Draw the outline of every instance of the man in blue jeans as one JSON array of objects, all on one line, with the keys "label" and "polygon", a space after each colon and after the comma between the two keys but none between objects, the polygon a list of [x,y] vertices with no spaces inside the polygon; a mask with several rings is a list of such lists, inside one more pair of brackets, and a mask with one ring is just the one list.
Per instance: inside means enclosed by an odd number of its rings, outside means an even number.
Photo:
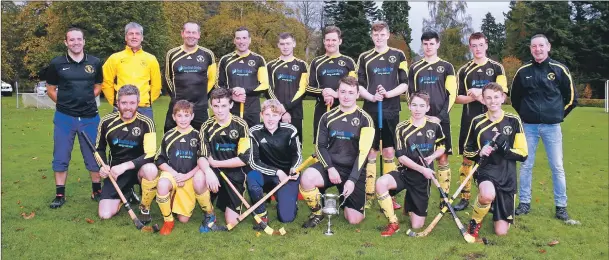
[{"label": "man in blue jeans", "polygon": [[[66,34],[65,44],[67,48],[67,53],[54,58],[50,63],[44,76],[47,82],[47,94],[56,104],[56,110],[53,121],[54,125],[54,146],[52,167],[55,173],[56,197],[50,204],[50,208],[60,208],[65,202],[65,186],[68,168],[75,137],[79,131],[84,131],[92,140],[96,138],[98,125],[100,121],[95,97],[100,95],[102,79],[102,63],[98,58],[84,53],[84,47],[85,43],[83,30],[77,28],[70,28]],[[99,169],[93,156],[82,137],[78,134],[81,151],[86,167],[90,172],[92,183],[92,192],[91,199],[99,202],[101,191]]]},{"label": "man in blue jeans", "polygon": [[531,209],[531,193],[532,171],[534,164],[537,146],[540,138],[544,144],[552,173],[553,186],[556,209],[556,218],[563,220],[568,220],[565,172],[563,166],[563,156],[561,123],[577,104],[577,96],[569,70],[566,66],[548,57],[551,46],[547,38],[540,33],[531,38],[530,50],[534,60],[525,64],[519,69],[514,77],[510,94],[512,105],[518,113],[524,124],[524,129],[529,152],[527,160],[520,167],[520,180],[519,205],[515,211],[516,215],[528,214]]}]

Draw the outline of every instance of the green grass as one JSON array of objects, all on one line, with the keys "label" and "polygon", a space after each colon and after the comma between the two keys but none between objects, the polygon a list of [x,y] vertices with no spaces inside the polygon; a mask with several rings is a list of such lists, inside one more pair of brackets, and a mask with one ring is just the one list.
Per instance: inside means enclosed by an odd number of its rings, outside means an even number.
[{"label": "green grass", "polygon": [[[15,97],[1,99],[2,135],[2,214],[2,254],[5,259],[150,259],[168,258],[185,259],[218,257],[222,259],[270,259],[274,258],[341,259],[355,258],[382,259],[465,259],[483,258],[492,259],[531,259],[542,258],[565,259],[608,259],[608,203],[607,144],[608,116],[599,108],[576,108],[563,125],[565,159],[564,164],[567,177],[570,215],[583,223],[579,226],[568,226],[554,218],[554,209],[551,176],[543,148],[538,150],[533,182],[533,210],[528,216],[518,217],[506,238],[493,235],[491,216],[486,217],[481,233],[495,243],[489,246],[465,244],[451,218],[446,216],[427,238],[411,238],[404,235],[409,223],[406,217],[398,213],[403,231],[390,238],[380,238],[379,227],[386,225],[386,218],[377,210],[369,210],[363,224],[351,226],[342,218],[333,218],[335,237],[324,237],[321,226],[309,231],[299,227],[310,212],[305,204],[300,201],[298,218],[294,223],[284,224],[288,234],[283,237],[257,236],[252,229],[251,219],[246,220],[230,233],[198,234],[201,211],[196,209],[193,220],[186,224],[177,223],[173,233],[167,237],[138,232],[134,227],[125,211],[110,220],[102,221],[97,217],[97,204],[89,199],[90,181],[76,144],[67,185],[67,202],[61,209],[51,210],[48,205],[54,195],[54,179],[51,167],[52,153],[53,110],[15,109]],[[307,101],[305,112],[305,129],[304,154],[311,154],[311,123],[313,102]],[[155,105],[155,119],[160,140],[168,98],[161,98]],[[461,107],[456,105],[451,114],[452,122],[453,144],[457,144]],[[460,157],[450,156],[454,190],[457,186]],[[433,190],[430,202],[429,214],[434,217],[437,212],[438,194]],[[269,207],[273,226],[278,229],[282,224],[275,220],[274,204]],[[153,203],[154,224],[162,222],[158,207]],[[465,224],[468,220],[471,210],[458,213]],[[37,215],[27,221],[19,214],[33,212]],[[110,111],[108,104],[102,103],[101,115]],[[554,239],[561,243],[553,247],[546,245]],[[94,224],[87,223],[86,218],[92,219]],[[402,119],[408,116],[404,111]]]}]

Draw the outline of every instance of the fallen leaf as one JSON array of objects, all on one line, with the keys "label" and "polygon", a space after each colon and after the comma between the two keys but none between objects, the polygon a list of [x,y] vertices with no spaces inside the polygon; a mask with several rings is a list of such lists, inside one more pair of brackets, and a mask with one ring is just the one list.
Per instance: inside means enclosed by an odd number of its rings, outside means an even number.
[{"label": "fallen leaf", "polygon": [[77,182],[80,182],[82,180],[79,178],[78,177]]},{"label": "fallen leaf", "polygon": [[558,240],[554,240],[550,242],[549,241],[548,246],[554,246],[560,243],[559,242]]},{"label": "fallen leaf", "polygon": [[18,205],[21,204],[21,200],[18,200],[17,203]]},{"label": "fallen leaf", "polygon": [[544,185],[546,183],[542,181],[538,183],[541,185]]},{"label": "fallen leaf", "polygon": [[35,213],[33,210],[30,214],[22,213],[21,214],[22,217],[27,220],[32,219],[34,216],[35,218]]},{"label": "fallen leaf", "polygon": [[540,248],[539,253],[543,254],[547,252],[546,251],[545,249],[541,249]]},{"label": "fallen leaf", "polygon": [[537,198],[534,200],[538,203],[539,202],[539,198]]},{"label": "fallen leaf", "polygon": [[254,248],[250,248],[249,251],[250,252],[254,252]]},{"label": "fallen leaf", "polygon": [[355,231],[356,233],[360,233],[362,231],[360,229],[356,229]]},{"label": "fallen leaf", "polygon": [[25,208],[23,207],[25,206],[20,206],[21,209]]},{"label": "fallen leaf", "polygon": [[42,175],[42,179],[46,179],[48,177],[46,175]]},{"label": "fallen leaf", "polygon": [[80,222],[80,218],[76,217],[71,220],[75,222]]},{"label": "fallen leaf", "polygon": [[16,184],[20,182],[20,180],[18,180],[12,183]]},{"label": "fallen leaf", "polygon": [[23,228],[16,228],[15,231],[22,231],[25,229]]},{"label": "fallen leaf", "polygon": [[37,157],[32,157],[32,160],[37,160],[39,158]]},{"label": "fallen leaf", "polygon": [[94,222],[95,221],[89,218],[85,218],[86,222],[90,224],[93,224]]},{"label": "fallen leaf", "polygon": [[262,234],[260,232],[256,232],[255,236],[256,234],[256,237],[258,237]]}]

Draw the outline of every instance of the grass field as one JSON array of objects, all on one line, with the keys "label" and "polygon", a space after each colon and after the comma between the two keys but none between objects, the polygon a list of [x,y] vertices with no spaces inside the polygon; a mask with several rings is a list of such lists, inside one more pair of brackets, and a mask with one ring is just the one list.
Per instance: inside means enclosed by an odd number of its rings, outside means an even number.
[{"label": "grass field", "polygon": [[[493,234],[491,215],[485,219],[481,233],[494,243],[488,246],[466,244],[450,217],[445,217],[427,238],[412,238],[404,235],[409,223],[406,217],[398,213],[403,231],[390,238],[380,238],[380,228],[388,223],[376,207],[368,212],[363,224],[351,226],[342,218],[333,218],[335,236],[327,237],[322,234],[322,227],[306,231],[299,227],[310,213],[304,202],[300,202],[298,217],[294,223],[284,224],[288,234],[283,237],[258,236],[252,229],[251,219],[244,221],[233,232],[200,234],[198,230],[201,216],[200,210],[196,208],[193,220],[187,224],[177,223],[173,233],[167,237],[139,232],[134,228],[125,210],[109,221],[101,221],[97,216],[97,204],[90,200],[90,181],[76,144],[73,152],[70,173],[66,188],[67,202],[61,209],[51,210],[48,206],[54,195],[54,176],[51,168],[52,150],[53,110],[15,109],[15,98],[1,98],[2,135],[1,226],[2,237],[1,252],[4,259],[187,259],[216,257],[220,259],[348,259],[352,258],[381,259],[474,259],[478,258],[495,259],[608,259],[608,227],[608,116],[599,108],[576,108],[562,126],[564,138],[564,165],[567,177],[570,215],[583,223],[578,226],[568,226],[554,218],[554,209],[551,176],[543,147],[538,150],[533,182],[533,210],[528,216],[517,217],[507,237],[498,237]],[[311,123],[313,102],[307,101],[305,112],[305,129],[304,154],[311,154]],[[155,105],[155,120],[160,141],[168,99],[162,97]],[[457,144],[461,107],[456,105],[451,114],[453,143]],[[451,156],[453,189],[457,187],[460,156]],[[430,217],[437,214],[438,193],[433,190],[429,210]],[[162,225],[162,219],[156,203],[152,204],[153,221]],[[272,221],[270,225],[278,229],[282,224],[275,220],[274,204],[269,207]],[[472,210],[459,213],[462,222],[467,223]],[[111,107],[103,102],[100,114],[108,113]],[[25,219],[21,214],[35,212],[34,218]],[[547,244],[556,239],[559,244],[552,247]],[[402,119],[408,116],[404,111]]]}]

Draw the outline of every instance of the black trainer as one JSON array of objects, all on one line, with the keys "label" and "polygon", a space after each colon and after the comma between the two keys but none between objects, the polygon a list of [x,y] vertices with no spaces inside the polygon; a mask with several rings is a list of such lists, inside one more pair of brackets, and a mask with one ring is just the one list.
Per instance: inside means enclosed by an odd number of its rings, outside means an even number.
[{"label": "black trainer", "polygon": [[317,226],[324,218],[324,216],[322,215],[311,214],[311,215],[307,221],[301,226],[304,228],[313,228]]},{"label": "black trainer", "polygon": [[556,206],[556,215],[555,213],[556,218],[565,221],[569,219],[568,213],[566,207],[562,207]]},{"label": "black trainer", "polygon": [[135,193],[135,189],[132,187],[130,192],[129,193],[127,200],[128,201],[130,205],[134,206],[135,205],[139,205],[140,203],[140,199],[136,192]]},{"label": "black trainer", "polygon": [[445,201],[442,199],[441,198],[439,205],[439,209],[442,210],[446,205]]},{"label": "black trainer", "polygon": [[91,199],[94,201],[99,202],[101,199],[101,190],[97,190],[99,191],[92,192]]},{"label": "black trainer", "polygon": [[140,205],[139,208],[140,208],[140,212],[141,214],[139,218],[142,223],[146,225],[147,224],[151,222],[151,218],[150,214],[149,209],[145,208],[144,206]]},{"label": "black trainer", "polygon": [[64,196],[56,196],[53,200],[50,205],[50,209],[51,208],[53,209],[61,207],[65,202],[66,201]]},{"label": "black trainer", "polygon": [[469,201],[468,199],[464,199],[462,198],[459,202],[458,204],[453,207],[455,211],[459,211],[464,210],[469,206]]},{"label": "black trainer", "polygon": [[529,213],[531,209],[530,204],[531,203],[519,203],[518,207],[516,208],[515,213],[517,215],[525,215]]}]

